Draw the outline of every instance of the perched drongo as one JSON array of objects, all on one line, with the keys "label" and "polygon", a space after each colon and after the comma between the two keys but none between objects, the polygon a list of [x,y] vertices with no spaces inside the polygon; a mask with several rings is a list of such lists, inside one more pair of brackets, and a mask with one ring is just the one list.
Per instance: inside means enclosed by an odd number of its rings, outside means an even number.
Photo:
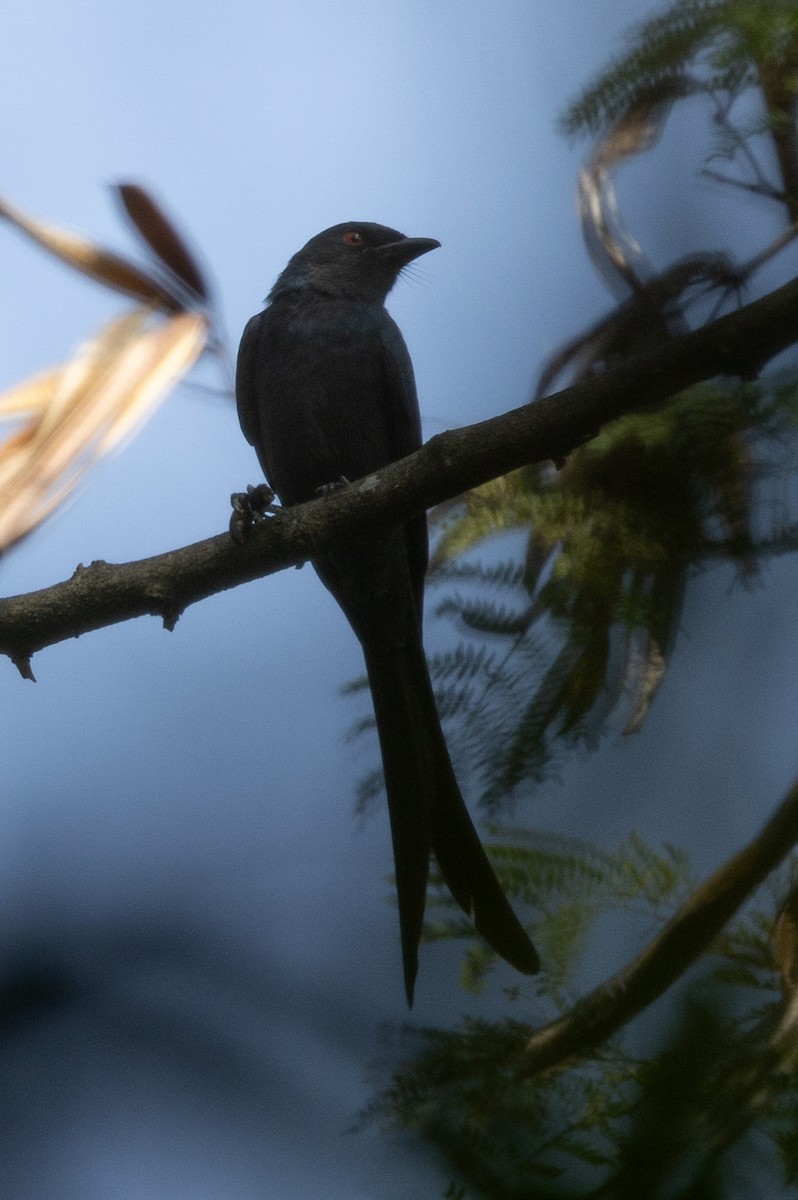
[{"label": "perched drongo", "polygon": [[[376,223],[350,222],[333,226],[311,239],[289,262],[268,295],[268,306],[247,323],[239,349],[236,389],[242,431],[255,448],[269,484],[285,506],[312,500],[335,482],[357,480],[421,447],[421,427],[412,365],[400,331],[383,305],[402,268],[440,243],[428,238],[410,238]],[[538,956],[497,881],[461,796],[445,744],[422,643],[423,592],[428,550],[426,519],[422,514],[387,533],[320,556],[312,564],[345,613],[362,646],[373,699],[384,769],[394,853],[406,995],[412,1005],[431,851],[452,894],[494,950],[524,974],[539,969]]]}]

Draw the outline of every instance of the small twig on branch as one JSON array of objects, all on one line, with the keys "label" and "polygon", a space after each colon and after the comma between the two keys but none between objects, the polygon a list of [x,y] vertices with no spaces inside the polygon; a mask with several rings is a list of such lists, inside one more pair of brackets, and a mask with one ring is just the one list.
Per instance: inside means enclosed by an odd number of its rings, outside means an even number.
[{"label": "small twig on branch", "polygon": [[747,538],[729,538],[721,540],[706,539],[702,544],[701,559],[722,559],[739,564],[744,558],[753,560],[775,558],[782,555],[793,554],[798,550],[798,524],[789,524],[773,535],[754,542]]},{"label": "small twig on branch", "polygon": [[777,867],[798,840],[798,780],[794,781],[786,797],[759,835],[701,884],[679,911],[633,962],[581,1000],[569,1013],[536,1031],[526,1045],[520,1077],[527,1077],[558,1064],[573,1056],[588,1053],[620,1029],[675,982],[704,951],[755,888]]},{"label": "small twig on branch", "polygon": [[747,280],[767,262],[798,237],[798,223],[793,223],[760,252],[739,268],[741,278]]},{"label": "small twig on branch", "polygon": [[[730,120],[730,111],[739,95],[738,89],[732,89],[723,96],[714,91],[709,92],[716,106],[715,123],[723,129],[734,149],[731,156],[739,152],[748,163],[756,182],[755,186],[740,184],[776,200],[778,188],[769,182],[765,173],[751,147],[749,138]],[[714,176],[719,182],[737,184],[738,180],[725,178],[705,169],[704,174]],[[786,195],[782,192],[780,197],[783,203],[786,199]],[[728,154],[722,157],[730,157]]]},{"label": "small twig on branch", "polygon": [[703,168],[700,174],[712,181],[737,188],[784,204],[787,194],[768,183],[756,183],[735,178],[709,168]]},{"label": "small twig on branch", "polygon": [[419,451],[332,496],[286,511],[252,531],[245,547],[234,545],[226,534],[139,562],[115,565],[102,562],[78,569],[70,580],[33,593],[0,600],[0,652],[10,657],[29,678],[31,656],[47,645],[147,613],[160,616],[171,629],[186,606],[226,589],[304,561],[335,546],[374,535],[421,511],[515,469],[546,460],[562,462],[573,449],[595,435],[607,422],[642,406],[661,402],[688,386],[719,375],[754,378],[771,358],[798,341],[798,283],[798,279],[737,311],[614,368],[597,377],[475,425],[435,436]]}]

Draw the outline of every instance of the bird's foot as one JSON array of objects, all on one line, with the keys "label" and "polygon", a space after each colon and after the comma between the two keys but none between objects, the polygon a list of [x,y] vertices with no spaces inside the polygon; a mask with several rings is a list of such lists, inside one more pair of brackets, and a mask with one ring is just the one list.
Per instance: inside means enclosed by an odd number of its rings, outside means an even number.
[{"label": "bird's foot", "polygon": [[271,510],[275,493],[266,483],[255,485],[247,485],[247,491],[231,494],[232,511],[229,528],[231,537],[237,544],[243,544],[251,528],[264,519]]},{"label": "bird's foot", "polygon": [[317,495],[322,498],[335,494],[343,490],[350,485],[350,480],[341,475],[338,479],[323,485],[315,489]]}]

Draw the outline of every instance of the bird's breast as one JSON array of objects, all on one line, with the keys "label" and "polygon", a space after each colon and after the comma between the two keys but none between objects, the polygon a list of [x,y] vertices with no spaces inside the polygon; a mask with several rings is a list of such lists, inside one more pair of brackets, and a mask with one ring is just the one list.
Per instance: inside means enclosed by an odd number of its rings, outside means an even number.
[{"label": "bird's breast", "polygon": [[295,306],[281,314],[267,309],[268,320],[259,357],[258,404],[262,437],[273,485],[285,503],[290,504],[313,498],[318,489],[343,478],[353,480],[373,472],[397,457],[392,430],[392,397],[388,383],[379,317],[369,306],[340,302]]}]

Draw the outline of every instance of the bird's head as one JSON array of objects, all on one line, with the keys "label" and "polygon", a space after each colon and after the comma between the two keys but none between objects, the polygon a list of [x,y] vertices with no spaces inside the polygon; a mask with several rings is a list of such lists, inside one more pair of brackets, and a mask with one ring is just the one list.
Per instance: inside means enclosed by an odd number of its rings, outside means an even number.
[{"label": "bird's head", "polygon": [[308,289],[333,297],[383,303],[403,267],[419,256],[441,245],[437,240],[426,238],[410,238],[391,228],[368,222],[345,222],[329,228],[310,239],[302,249],[293,256],[275,284],[269,296],[272,301],[287,293]]}]

